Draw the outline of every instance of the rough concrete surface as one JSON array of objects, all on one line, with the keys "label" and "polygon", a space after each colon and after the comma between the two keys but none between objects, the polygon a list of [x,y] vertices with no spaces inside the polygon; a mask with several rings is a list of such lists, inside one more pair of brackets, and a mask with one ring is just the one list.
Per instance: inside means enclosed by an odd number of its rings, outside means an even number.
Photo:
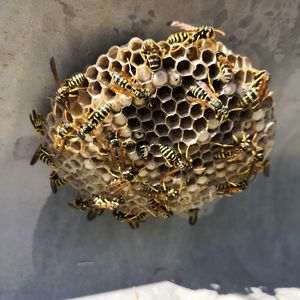
[{"label": "rough concrete surface", "polygon": [[[128,1],[30,0],[1,1],[0,22],[0,120],[1,124],[0,147],[1,170],[0,251],[0,299],[64,299],[167,280],[191,289],[211,289],[211,283],[220,285],[219,294],[247,294],[249,287],[263,286],[265,293],[273,294],[275,289],[281,287],[300,287],[300,203],[299,199],[300,155],[299,123],[300,109],[299,99],[300,65],[300,1],[265,0],[261,1],[220,0]],[[270,179],[259,176],[247,191],[234,197],[221,200],[210,214],[199,220],[196,226],[190,227],[185,218],[175,217],[168,220],[149,220],[136,231],[112,219],[108,214],[91,222],[87,222],[84,215],[67,207],[66,202],[74,195],[69,187],[62,188],[57,195],[51,194],[47,168],[41,162],[30,168],[29,161],[37,146],[28,116],[32,108],[42,112],[49,111],[48,95],[56,88],[48,64],[50,56],[55,56],[62,78],[93,63],[98,55],[114,44],[123,44],[133,35],[163,39],[172,31],[164,24],[173,18],[194,24],[211,24],[226,31],[225,44],[237,53],[248,55],[258,68],[265,68],[272,73],[271,87],[274,91],[278,127]]]}]

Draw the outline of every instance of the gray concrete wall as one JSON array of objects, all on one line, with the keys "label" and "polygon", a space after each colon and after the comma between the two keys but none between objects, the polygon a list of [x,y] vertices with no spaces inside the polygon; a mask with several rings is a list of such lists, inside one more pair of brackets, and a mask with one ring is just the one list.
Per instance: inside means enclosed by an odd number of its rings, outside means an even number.
[{"label": "gray concrete wall", "polygon": [[[245,288],[252,286],[265,286],[269,294],[277,287],[300,286],[300,203],[299,199],[300,145],[299,132],[300,110],[299,102],[300,84],[300,1],[284,0],[241,1],[237,0],[193,1],[175,0],[124,1],[40,0],[2,0],[0,15],[0,147],[1,170],[0,251],[0,299],[62,299],[164,280],[168,280],[190,288],[210,288],[211,282],[221,285],[220,293],[246,293]],[[278,123],[278,132],[274,151],[271,177],[267,179],[260,176],[248,190],[233,198],[226,198],[219,202],[211,214],[202,218],[195,227],[190,227],[184,218],[176,217],[166,221],[149,220],[137,231],[133,231],[126,225],[116,222],[108,215],[89,223],[83,214],[69,208],[66,203],[74,193],[69,187],[62,188],[57,196],[51,195],[47,168],[39,162],[35,167],[29,167],[29,161],[37,145],[28,117],[32,108],[46,113],[49,109],[49,102],[45,98],[56,88],[47,63],[52,55],[56,58],[61,76],[65,77],[91,63],[112,44],[122,44],[135,35],[142,37],[165,38],[172,31],[164,25],[173,18],[196,24],[210,24],[222,28],[227,34],[225,42],[233,51],[249,55],[256,67],[265,68],[271,72]]]}]

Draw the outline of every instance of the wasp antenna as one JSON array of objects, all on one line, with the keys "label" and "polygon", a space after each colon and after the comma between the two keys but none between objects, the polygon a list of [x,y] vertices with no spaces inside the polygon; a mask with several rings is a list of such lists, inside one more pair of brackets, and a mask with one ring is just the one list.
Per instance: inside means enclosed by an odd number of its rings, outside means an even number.
[{"label": "wasp antenna", "polygon": [[215,29],[213,30],[223,36],[225,36],[225,32],[219,29]]}]

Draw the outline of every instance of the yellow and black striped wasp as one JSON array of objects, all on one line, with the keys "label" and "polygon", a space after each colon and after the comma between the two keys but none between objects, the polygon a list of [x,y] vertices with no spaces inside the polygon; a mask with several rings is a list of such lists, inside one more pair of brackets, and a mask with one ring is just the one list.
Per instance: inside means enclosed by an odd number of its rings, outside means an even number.
[{"label": "yellow and black striped wasp", "polygon": [[216,55],[217,60],[217,64],[220,70],[221,78],[221,80],[225,83],[229,83],[233,78],[234,73],[233,72],[234,67],[232,65],[227,59],[225,54],[221,52],[218,52]]},{"label": "yellow and black striped wasp", "polygon": [[124,222],[128,222],[129,226],[133,229],[138,229],[139,227],[139,223],[143,221],[147,216],[147,213],[146,213],[142,211],[136,214],[127,213],[127,214],[117,210],[114,210],[112,214],[118,221]]},{"label": "yellow and black striped wasp", "polygon": [[249,134],[243,133],[242,139],[239,141],[235,135],[233,135],[234,143],[233,145],[228,144],[224,144],[213,142],[210,143],[221,147],[222,149],[220,152],[212,157],[216,160],[224,160],[228,161],[232,160],[238,155],[247,151],[248,151],[252,144],[252,141]]},{"label": "yellow and black striped wasp", "polygon": [[158,71],[160,68],[162,63],[163,53],[159,46],[152,40],[148,40],[144,42],[140,52],[145,61],[149,67],[154,73]]},{"label": "yellow and black striped wasp", "polygon": [[69,102],[70,98],[77,97],[78,97],[78,95],[74,93],[80,91],[78,90],[86,89],[86,86],[87,80],[84,74],[83,73],[79,73],[75,74],[74,75],[67,79],[62,83],[59,78],[54,57],[51,57],[50,62],[50,67],[57,85],[57,90],[54,95],[55,106],[54,109],[54,115],[56,112],[56,108],[57,104],[61,104],[67,107],[68,107]]},{"label": "yellow and black striped wasp", "polygon": [[120,93],[126,95],[130,97],[136,97],[137,99],[145,101],[146,105],[150,107],[152,106],[151,100],[152,98],[151,94],[148,89],[142,87],[134,78],[133,73],[131,77],[126,73],[120,70],[115,70],[115,71],[111,73],[113,83],[114,84],[110,83],[106,86],[113,91],[117,93]]},{"label": "yellow and black striped wasp", "polygon": [[57,187],[65,184],[66,182],[66,180],[62,178],[61,179],[55,171],[53,171],[50,175],[49,180],[50,178],[50,182],[51,188],[53,192],[53,193],[57,193]]},{"label": "yellow and black striped wasp", "polygon": [[108,103],[95,110],[87,116],[87,122],[81,126],[79,130],[78,129],[77,134],[83,141],[85,138],[85,134],[89,134],[102,124],[105,119],[109,116],[111,112],[113,107],[111,103]]},{"label": "yellow and black striped wasp", "polygon": [[250,84],[250,88],[245,91],[239,102],[239,106],[243,108],[248,107],[252,107],[250,108],[255,109],[266,97],[264,96],[268,96],[267,90],[268,84],[270,80],[270,75],[267,71],[263,70],[257,72],[254,77],[254,82]]},{"label": "yellow and black striped wasp", "polygon": [[150,159],[151,158],[150,151],[150,144],[148,142],[144,141],[141,141],[137,143],[136,147],[137,153],[139,156],[141,158],[146,161]]},{"label": "yellow and black striped wasp", "polygon": [[205,25],[203,26],[198,27],[178,21],[172,21],[167,23],[167,25],[180,28],[184,32],[179,32],[172,34],[167,38],[167,42],[171,44],[177,43],[181,43],[183,45],[195,44],[197,47],[199,42],[202,39],[215,39],[217,33],[223,36],[225,36],[225,34],[222,30],[213,28],[213,27]]},{"label": "yellow and black striped wasp", "polygon": [[225,118],[227,118],[230,112],[235,111],[239,111],[243,109],[239,107],[232,109],[229,110],[228,105],[224,105],[220,99],[218,98],[217,94],[210,89],[206,83],[202,81],[198,81],[197,84],[193,85],[190,87],[190,91],[194,97],[188,96],[187,94],[186,98],[188,102],[192,103],[196,103],[204,107],[207,107],[213,110],[216,114],[216,118],[220,118],[221,123]]},{"label": "yellow and black striped wasp", "polygon": [[44,117],[40,114],[38,113],[34,110],[32,110],[32,113],[30,115],[30,120],[36,132],[42,135],[44,135],[43,124],[44,126],[45,121]]},{"label": "yellow and black striped wasp", "polygon": [[30,163],[30,165],[34,165],[37,161],[38,160],[40,159],[41,161],[49,166],[52,165],[50,166],[54,165],[54,163],[53,159],[54,155],[49,153],[46,146],[41,144],[38,148],[34,154]]},{"label": "yellow and black striped wasp", "polygon": [[116,197],[111,198],[113,199],[109,199],[101,195],[97,195],[95,194],[91,196],[90,201],[90,207],[98,209],[104,209],[113,210],[120,206],[119,205],[124,203],[125,201],[122,196]]},{"label": "yellow and black striped wasp", "polygon": [[232,196],[236,193],[244,191],[248,186],[248,181],[246,180],[242,180],[238,182],[234,182],[227,178],[227,181],[223,183],[215,185],[216,193],[217,194],[219,195]]}]

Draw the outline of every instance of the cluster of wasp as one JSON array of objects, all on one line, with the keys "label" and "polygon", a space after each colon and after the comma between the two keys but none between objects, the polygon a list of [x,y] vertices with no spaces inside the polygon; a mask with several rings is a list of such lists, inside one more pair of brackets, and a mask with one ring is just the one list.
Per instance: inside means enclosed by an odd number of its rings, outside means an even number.
[{"label": "cluster of wasp", "polygon": [[[31,166],[40,160],[51,167],[50,183],[53,193],[57,193],[57,187],[64,184],[68,181],[58,175],[55,158],[70,149],[68,145],[71,141],[79,141],[82,148],[89,138],[94,136],[96,131],[100,132],[95,139],[97,143],[99,156],[111,160],[111,168],[107,171],[111,179],[102,192],[89,194],[85,197],[77,195],[69,205],[83,211],[88,210],[88,219],[92,219],[101,214],[106,210],[110,210],[116,219],[128,222],[131,227],[135,228],[148,216],[167,218],[173,214],[172,204],[193,181],[193,177],[200,172],[203,176],[212,163],[227,162],[238,162],[240,154],[247,154],[251,157],[247,167],[243,173],[238,175],[244,178],[239,181],[235,181],[228,177],[223,178],[221,182],[212,185],[217,196],[225,195],[230,196],[246,189],[249,182],[256,173],[260,171],[268,172],[269,160],[265,158],[264,147],[257,145],[257,133],[250,134],[245,131],[238,135],[231,133],[231,143],[226,143],[214,141],[209,142],[213,148],[211,159],[198,163],[189,155],[190,143],[183,152],[178,142],[177,147],[161,143],[151,143],[146,140],[141,140],[135,144],[135,149],[139,159],[127,164],[126,148],[132,146],[128,141],[120,138],[112,123],[107,121],[109,117],[114,114],[115,103],[111,101],[102,104],[96,109],[90,108],[89,112],[84,116],[85,121],[79,125],[68,121],[68,111],[70,106],[79,96],[82,91],[87,91],[90,82],[84,73],[78,73],[62,82],[59,79],[54,59],[50,58],[50,66],[58,87],[52,99],[54,117],[58,106],[63,111],[62,119],[53,136],[53,145],[50,152],[46,143],[42,143],[38,148],[31,161]],[[268,71],[251,69],[254,75],[252,81],[245,85],[238,103],[233,107],[223,101],[216,91],[208,74],[207,79],[190,84],[184,100],[190,105],[196,105],[199,110],[211,109],[215,119],[222,123],[234,112],[242,112],[249,109],[253,111],[257,110],[270,95],[268,88],[270,77]],[[153,74],[161,70],[164,57],[172,52],[176,52],[179,47],[192,45],[200,51],[202,41],[215,40],[217,34],[224,35],[223,31],[207,26],[196,27],[177,21],[173,21],[168,25],[178,27],[184,31],[171,34],[166,41],[170,45],[176,45],[171,49],[163,48],[153,41],[147,41],[139,51],[145,65],[150,69]],[[128,73],[118,68],[113,68],[110,72],[111,81],[100,82],[104,87],[116,94],[120,94],[142,102],[144,106],[151,110],[158,100],[155,92],[145,87],[136,78],[129,65]],[[146,180],[136,180],[149,162],[153,161],[154,153],[159,153],[165,162],[164,172],[158,178]],[[225,86],[234,80],[236,71],[224,52],[216,51],[216,58],[221,80]],[[123,212],[120,208],[127,203],[129,197],[135,197],[130,192],[130,186],[138,183],[140,191],[148,199],[138,212]],[[30,116],[31,123],[38,134],[44,136],[45,117],[33,110]],[[190,225],[194,225],[197,219],[198,208],[188,209]],[[165,179],[170,177],[178,179],[176,184],[168,185]]]}]

